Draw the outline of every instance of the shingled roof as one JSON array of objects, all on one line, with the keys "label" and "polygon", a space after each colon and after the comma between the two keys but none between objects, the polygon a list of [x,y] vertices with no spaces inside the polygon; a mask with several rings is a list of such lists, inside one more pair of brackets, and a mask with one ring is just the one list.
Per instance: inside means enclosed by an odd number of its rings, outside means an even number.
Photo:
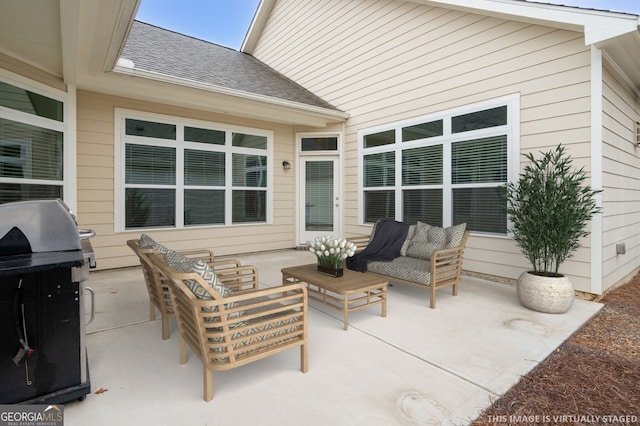
[{"label": "shingled roof", "polygon": [[338,111],[338,109],[298,84],[294,82],[248,54],[138,21],[134,21],[120,58],[132,61],[136,69],[143,70],[197,82],[240,91]]}]

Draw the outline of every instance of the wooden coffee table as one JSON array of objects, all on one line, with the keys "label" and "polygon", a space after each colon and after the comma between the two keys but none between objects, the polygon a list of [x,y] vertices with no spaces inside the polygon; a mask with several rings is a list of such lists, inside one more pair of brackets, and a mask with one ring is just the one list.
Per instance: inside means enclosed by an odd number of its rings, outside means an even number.
[{"label": "wooden coffee table", "polygon": [[283,285],[298,283],[306,284],[309,298],[338,310],[344,312],[344,330],[348,330],[348,313],[378,304],[382,305],[381,317],[386,317],[387,288],[388,282],[374,274],[358,272],[345,269],[343,277],[334,277],[317,272],[317,263],[284,268],[281,271]]}]

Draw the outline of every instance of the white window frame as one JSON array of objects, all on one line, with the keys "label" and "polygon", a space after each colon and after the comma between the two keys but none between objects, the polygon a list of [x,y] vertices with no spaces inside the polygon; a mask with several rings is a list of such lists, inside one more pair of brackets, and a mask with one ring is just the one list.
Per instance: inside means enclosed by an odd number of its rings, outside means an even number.
[{"label": "white window frame", "polygon": [[0,182],[17,184],[50,185],[54,182],[59,182],[61,187],[65,204],[73,211],[77,211],[76,172],[77,165],[76,114],[75,86],[70,85],[67,92],[62,91],[0,68],[0,80],[6,83],[55,100],[63,103],[63,121],[59,121],[0,106],[0,117],[5,119],[60,132],[62,133],[63,143],[63,176],[61,181],[19,178],[0,178]]},{"label": "white window frame", "polygon": [[[336,160],[337,168],[335,171],[335,190],[337,210],[334,225],[335,227],[333,235],[339,238],[342,234],[344,225],[343,221],[344,201],[344,186],[342,183],[344,180],[343,167],[344,137],[342,132],[336,131],[328,131],[326,132],[302,132],[296,133],[296,163],[300,164],[302,158],[309,159],[316,157],[324,157]],[[296,239],[301,244],[305,243],[301,237],[304,233],[303,229],[305,218],[305,200],[303,194],[304,177],[298,167],[296,171],[297,194]],[[337,146],[336,150],[303,151],[302,146],[302,140],[305,138],[337,138]]]},{"label": "white window frame", "polygon": [[[221,123],[198,120],[127,109],[115,108],[114,131],[115,138],[114,149],[114,232],[138,232],[150,230],[175,229],[194,229],[227,226],[249,226],[273,224],[273,149],[274,141],[273,132],[267,130]],[[125,135],[125,119],[134,119],[176,125],[176,140],[154,139],[152,144],[148,138],[140,137],[140,143],[155,146],[164,146],[176,148],[176,184],[170,186],[176,190],[176,211],[175,226],[142,228],[126,228],[125,207],[125,162],[126,158],[125,147],[125,138],[136,138],[136,136]],[[184,225],[184,198],[182,192],[185,188],[184,181],[184,167],[183,158],[185,149],[203,150],[204,146],[207,150],[225,152],[225,219],[224,224]],[[267,148],[261,152],[267,157],[266,220],[259,222],[252,222],[232,223],[232,198],[233,190],[239,188],[233,186],[232,175],[232,154],[246,154],[255,155],[257,150],[240,147],[231,147],[232,133],[240,133],[266,137],[267,141]],[[194,127],[225,132],[225,145],[209,145],[196,142],[184,141],[184,127]]]},{"label": "white window frame", "polygon": [[[498,133],[507,134],[507,182],[515,182],[519,173],[520,141],[520,94],[509,95],[405,120],[364,129],[358,131],[358,193],[359,197],[358,208],[358,224],[363,225],[371,225],[365,221],[365,190],[373,190],[377,188],[364,188],[364,155],[395,151],[395,187],[386,187],[395,191],[395,220],[401,221],[403,216],[402,194],[404,187],[402,183],[402,150],[432,145],[443,145],[443,213],[442,220],[445,227],[452,225],[452,188],[486,187],[486,184],[459,184],[453,185],[451,181],[451,160],[452,144],[461,141],[484,138],[494,136]],[[451,117],[471,113],[507,105],[507,125],[505,125],[452,134],[451,123]],[[443,135],[406,142],[402,142],[402,128],[428,122],[434,121],[443,119]],[[395,130],[395,143],[369,148],[364,148],[364,136],[390,130]],[[481,233],[493,236],[505,237],[505,234]],[[511,225],[507,216],[507,228]]]}]

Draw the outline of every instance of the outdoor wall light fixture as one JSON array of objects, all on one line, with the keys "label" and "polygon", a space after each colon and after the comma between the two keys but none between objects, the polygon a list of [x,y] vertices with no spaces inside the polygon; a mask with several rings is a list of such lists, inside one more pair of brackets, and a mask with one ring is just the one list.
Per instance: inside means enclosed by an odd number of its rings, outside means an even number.
[{"label": "outdoor wall light fixture", "polygon": [[282,163],[283,168],[285,171],[291,169],[291,164],[286,160],[285,159]]}]

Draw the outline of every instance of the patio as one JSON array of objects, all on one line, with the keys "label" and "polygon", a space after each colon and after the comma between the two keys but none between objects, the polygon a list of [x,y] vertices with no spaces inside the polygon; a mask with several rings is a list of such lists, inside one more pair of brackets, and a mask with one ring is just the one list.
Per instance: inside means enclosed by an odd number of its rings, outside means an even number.
[{"label": "patio", "polygon": [[[87,344],[92,390],[85,400],[65,403],[65,425],[176,425],[294,424],[325,425],[469,424],[494,399],[501,395],[596,313],[602,305],[577,299],[569,312],[563,315],[540,314],[520,306],[513,286],[465,276],[455,299],[447,289],[439,292],[437,310],[428,309],[428,290],[404,285],[389,286],[387,318],[381,317],[379,306],[349,314],[349,331],[342,330],[342,313],[310,301],[309,336],[309,372],[304,374],[299,371],[299,350],[292,350],[230,371],[214,373],[214,400],[206,404],[202,398],[202,363],[191,353],[186,365],[179,365],[178,332],[173,319],[170,340],[161,341],[161,320],[149,321],[148,298],[140,267],[119,270],[93,272],[88,283],[96,292],[96,318],[88,327]],[[315,262],[315,256],[305,251],[283,250],[275,252],[234,256],[259,268],[261,287],[281,285],[280,268]]]}]

